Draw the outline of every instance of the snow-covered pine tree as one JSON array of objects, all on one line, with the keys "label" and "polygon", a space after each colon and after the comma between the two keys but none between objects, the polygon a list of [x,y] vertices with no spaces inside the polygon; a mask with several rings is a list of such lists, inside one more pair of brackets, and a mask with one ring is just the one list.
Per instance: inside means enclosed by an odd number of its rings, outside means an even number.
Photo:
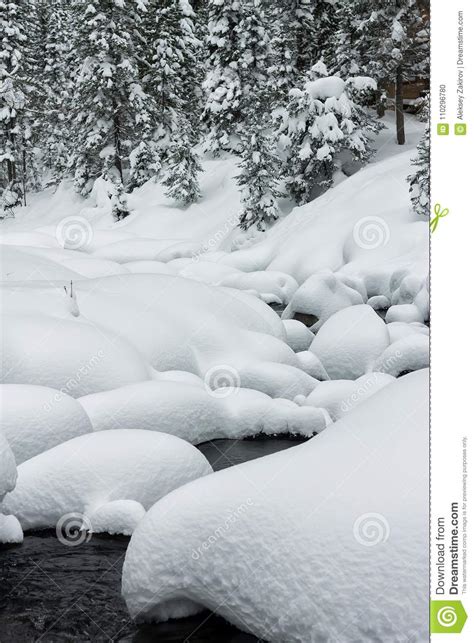
[{"label": "snow-covered pine tree", "polygon": [[136,38],[148,0],[131,0],[126,3],[122,0],[72,0],[71,7],[75,27],[73,45],[74,57],[77,70],[74,82],[72,101],[73,114],[71,144],[71,167],[74,172],[76,188],[84,194],[88,193],[94,179],[102,175],[116,175],[123,184],[129,161],[129,155],[139,141],[142,131],[146,131],[150,124],[149,98],[144,91],[139,77],[136,50]]},{"label": "snow-covered pine tree", "polygon": [[278,204],[277,199],[282,196],[278,184],[281,171],[281,162],[276,149],[275,141],[270,128],[271,123],[262,106],[259,102],[252,115],[242,136],[239,167],[240,173],[237,178],[237,182],[240,187],[241,197],[240,227],[245,230],[255,225],[258,230],[265,230],[269,224],[278,219],[281,213]]},{"label": "snow-covered pine tree", "polygon": [[426,16],[422,16],[418,0],[343,0],[346,4],[341,16],[346,18],[346,23],[342,27],[342,33],[347,32],[346,45],[338,50],[338,57],[342,66],[343,58],[352,56],[359,69],[358,74],[375,78],[379,89],[379,113],[383,114],[383,104],[384,90],[391,84],[395,87],[397,122],[397,139],[400,145],[405,141],[403,106],[403,82],[417,78],[427,78],[429,61],[429,39],[426,21]]},{"label": "snow-covered pine tree", "polygon": [[0,143],[0,184],[3,189],[7,189],[10,194],[16,194],[19,201],[24,190],[22,171],[23,159],[25,151],[25,139],[27,131],[25,110],[28,98],[28,91],[26,85],[26,62],[25,49],[27,45],[27,18],[26,11],[30,2],[21,3],[8,0],[0,0],[0,35],[2,45],[0,49]]},{"label": "snow-covered pine tree", "polygon": [[70,107],[71,91],[71,76],[70,72],[71,54],[71,37],[72,33],[69,12],[64,0],[37,0],[38,14],[41,26],[36,45],[41,52],[38,65],[40,72],[41,91],[39,95],[42,104],[38,105],[40,115],[39,119],[40,129],[38,136],[42,150],[44,168],[50,173],[49,180],[56,185],[65,175],[68,159],[68,141],[69,135],[68,115]]},{"label": "snow-covered pine tree", "polygon": [[227,3],[220,0],[209,0],[208,17],[208,32],[206,40],[207,50],[207,73],[203,83],[203,89],[205,102],[203,110],[202,119],[207,129],[206,148],[217,154],[222,150],[231,148],[231,139],[237,129],[241,116],[241,80],[239,72],[239,55],[238,38],[237,28],[242,18],[242,0],[231,0]]},{"label": "snow-covered pine tree", "polygon": [[190,123],[183,117],[179,123],[179,134],[171,144],[169,152],[168,169],[166,177],[163,182],[167,189],[166,195],[185,206],[195,202],[201,197],[198,175],[202,170],[198,154],[193,145],[193,135]]},{"label": "snow-covered pine tree", "polygon": [[347,95],[345,81],[338,77],[324,77],[325,67],[322,63],[317,63],[307,75],[307,81],[302,89],[296,88],[291,90],[286,108],[277,114],[281,145],[288,151],[284,169],[286,188],[299,205],[308,201],[316,187],[324,189],[332,185],[334,174],[339,164],[339,156],[343,149],[350,152],[353,160],[366,161],[372,153],[368,134],[379,130],[378,124]]},{"label": "snow-covered pine tree", "polygon": [[118,176],[114,175],[109,181],[109,193],[112,209],[112,214],[115,220],[119,221],[127,217],[130,213],[128,202],[123,183]]},{"label": "snow-covered pine tree", "polygon": [[272,63],[270,69],[271,78],[274,89],[274,99],[280,104],[286,100],[289,89],[298,85],[300,78],[313,65],[313,50],[316,39],[315,24],[314,20],[315,6],[324,0],[283,0],[277,3],[272,3],[268,9],[270,16]]},{"label": "snow-covered pine tree", "polygon": [[429,217],[430,213],[429,204],[430,206],[430,127],[429,104],[429,99],[427,99],[420,114],[422,119],[426,121],[425,130],[423,135],[417,147],[417,154],[412,163],[416,169],[407,179],[410,186],[410,196],[413,208],[416,213],[422,216]]},{"label": "snow-covered pine tree", "polygon": [[203,113],[203,120],[208,130],[206,148],[216,154],[221,150],[238,150],[240,146],[240,136],[244,133],[245,123],[253,109],[253,99],[266,89],[268,82],[268,72],[271,65],[271,52],[269,30],[269,19],[260,0],[236,0],[227,5],[220,0],[210,0],[208,45],[209,55],[209,70],[203,85],[206,101]]},{"label": "snow-covered pine tree", "polygon": [[[177,123],[182,121],[184,114],[197,125],[198,120],[197,91],[200,84],[198,59],[200,43],[195,35],[194,12],[188,0],[149,0],[147,14],[144,25],[144,54],[145,62],[143,80],[144,88],[152,99],[150,105],[152,116],[152,137],[156,144],[160,162],[164,161],[168,154],[169,148],[179,135]],[[153,146],[151,140],[148,145],[151,155]],[[151,163],[156,164],[156,160]]]},{"label": "snow-covered pine tree", "polygon": [[159,175],[161,171],[162,165],[160,160],[156,142],[149,137],[143,134],[143,140],[141,140],[137,147],[132,150],[129,156],[130,170],[129,174],[128,189],[132,190],[142,185],[151,179],[156,179]]},{"label": "snow-covered pine tree", "polygon": [[314,7],[313,12],[313,28],[314,36],[313,49],[311,53],[311,62],[310,67],[319,60],[323,60],[327,64],[334,60],[337,43],[337,38],[336,38],[338,23],[337,11],[341,0],[313,0]]}]

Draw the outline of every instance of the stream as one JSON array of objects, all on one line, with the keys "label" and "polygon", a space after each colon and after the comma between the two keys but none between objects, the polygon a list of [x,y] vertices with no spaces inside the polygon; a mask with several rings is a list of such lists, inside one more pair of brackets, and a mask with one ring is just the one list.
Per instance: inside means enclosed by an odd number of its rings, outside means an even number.
[{"label": "stream", "polygon": [[[122,566],[129,538],[122,536],[95,535],[87,542],[75,547],[66,546],[57,539],[54,529],[26,534],[23,545],[0,547],[0,643],[60,643],[71,641],[82,643],[108,641],[134,643],[255,643],[260,640],[251,635],[243,633],[216,615],[208,611],[189,618],[169,621],[165,623],[138,627],[129,619],[120,591]],[[237,440],[219,439],[198,446],[216,471],[297,445],[305,440],[288,437]]]}]

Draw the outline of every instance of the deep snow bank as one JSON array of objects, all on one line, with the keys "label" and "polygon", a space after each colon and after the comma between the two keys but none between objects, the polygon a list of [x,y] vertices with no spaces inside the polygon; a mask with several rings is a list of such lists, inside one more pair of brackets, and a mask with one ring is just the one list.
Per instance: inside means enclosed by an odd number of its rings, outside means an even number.
[{"label": "deep snow bank", "polygon": [[75,399],[60,391],[42,386],[9,384],[0,386],[0,418],[1,426],[13,452],[18,465],[32,457],[56,445],[78,436],[93,431],[91,422],[81,406]]},{"label": "deep snow bank", "polygon": [[257,390],[224,388],[213,391],[207,388],[181,382],[163,381],[150,381],[123,387],[112,391],[85,396],[79,399],[96,431],[122,428],[158,431],[175,435],[194,444],[220,438],[237,439],[262,433],[266,434],[293,433],[309,437],[326,427],[325,415],[318,409],[302,408],[287,399],[273,399]]},{"label": "deep snow bank", "polygon": [[135,531],[128,549],[123,571],[123,593],[132,618],[162,620],[194,613],[203,605],[264,640],[284,642],[379,640],[396,642],[429,640],[426,598],[428,591],[428,464],[425,456],[428,446],[428,371],[418,371],[391,383],[311,441],[304,445],[214,474],[171,493],[152,508]]},{"label": "deep snow bank", "polygon": [[[173,436],[149,431],[125,430],[116,430],[83,435],[68,441],[34,457],[19,466],[17,484],[14,490],[7,494],[0,506],[0,510],[16,515],[24,529],[55,527],[60,519],[71,513],[83,514],[86,527],[96,520],[101,530],[116,533],[129,532],[134,516],[140,518],[144,513],[136,510],[137,504],[146,510],[160,498],[181,485],[212,472],[209,462],[195,447]],[[111,504],[123,500],[133,501],[131,517],[123,503]]]}]

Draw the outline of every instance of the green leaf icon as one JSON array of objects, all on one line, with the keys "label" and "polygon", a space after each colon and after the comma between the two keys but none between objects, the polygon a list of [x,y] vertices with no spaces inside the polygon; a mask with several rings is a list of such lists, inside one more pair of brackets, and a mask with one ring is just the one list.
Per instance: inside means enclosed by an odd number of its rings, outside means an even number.
[{"label": "green leaf icon", "polygon": [[430,629],[431,633],[445,633],[452,634],[461,632],[467,619],[467,615],[461,601],[444,601],[432,600],[430,607]]}]

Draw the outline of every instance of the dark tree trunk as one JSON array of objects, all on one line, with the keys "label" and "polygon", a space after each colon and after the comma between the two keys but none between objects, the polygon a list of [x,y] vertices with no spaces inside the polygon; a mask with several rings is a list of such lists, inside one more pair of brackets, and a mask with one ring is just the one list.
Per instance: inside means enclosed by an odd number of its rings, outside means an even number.
[{"label": "dark tree trunk", "polygon": [[[9,185],[12,185],[16,180],[16,165],[14,160],[6,160],[7,167],[8,181]],[[8,127],[9,131],[8,132],[8,137],[10,144],[10,146],[13,153],[13,149],[14,150],[15,138],[12,130],[13,128],[11,123]]]},{"label": "dark tree trunk", "polygon": [[385,114],[385,105],[382,97],[382,93],[378,91],[376,109],[378,118],[383,118]]},{"label": "dark tree trunk", "polygon": [[402,72],[401,67],[398,67],[396,74],[395,100],[396,118],[397,143],[404,146],[405,142],[405,128],[404,123],[403,100],[403,87]]},{"label": "dark tree trunk", "polygon": [[115,109],[114,120],[114,137],[115,157],[114,164],[118,171],[120,178],[120,180],[123,184],[123,171],[121,153],[120,125],[120,118],[117,109]]}]

